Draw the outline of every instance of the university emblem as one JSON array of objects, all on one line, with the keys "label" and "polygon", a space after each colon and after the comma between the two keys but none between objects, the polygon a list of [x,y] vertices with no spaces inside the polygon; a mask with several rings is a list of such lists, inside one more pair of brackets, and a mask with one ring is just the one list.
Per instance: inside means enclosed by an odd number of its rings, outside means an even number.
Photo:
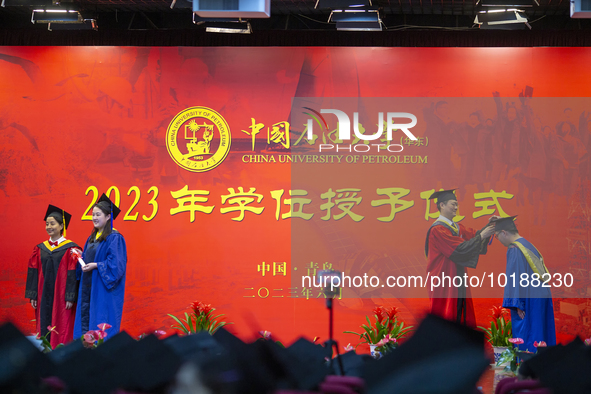
[{"label": "university emblem", "polygon": [[193,172],[203,172],[211,170],[223,162],[229,152],[231,143],[231,134],[230,129],[226,121],[218,112],[206,107],[192,107],[182,111],[174,117],[168,127],[166,135],[166,146],[171,157],[180,167]]}]

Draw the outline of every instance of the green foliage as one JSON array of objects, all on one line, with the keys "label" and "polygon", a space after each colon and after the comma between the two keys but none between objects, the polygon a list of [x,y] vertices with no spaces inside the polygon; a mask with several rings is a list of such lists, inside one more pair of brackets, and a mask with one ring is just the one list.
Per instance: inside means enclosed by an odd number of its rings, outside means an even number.
[{"label": "green foliage", "polygon": [[[395,317],[392,319],[385,317],[381,322],[377,315],[374,315],[375,323],[373,326],[368,316],[366,316],[367,324],[362,324],[361,327],[364,331],[360,333],[349,331],[345,331],[344,333],[354,334],[358,336],[360,340],[359,344],[367,343],[368,344],[376,344],[388,336],[397,340],[405,337],[413,327],[412,326],[404,327],[404,322]],[[387,348],[396,347],[395,342],[390,342],[387,344],[393,344]],[[377,351],[388,350],[386,349],[381,349]],[[380,346],[381,348],[385,346]]]},{"label": "green foliage", "polygon": [[214,316],[215,308],[211,308],[208,304],[207,306],[200,303],[194,303],[192,313],[185,313],[185,318],[183,319],[170,314],[167,315],[174,319],[177,324],[170,326],[173,328],[187,335],[200,332],[205,331],[212,335],[220,328],[230,323],[218,320],[225,315],[221,314]]},{"label": "green foliage", "polygon": [[501,316],[496,319],[496,321],[491,321],[491,325],[490,329],[479,326],[477,327],[485,333],[488,342],[493,346],[503,347],[507,347],[512,346],[508,340],[508,339],[512,338],[512,332],[511,321],[505,321],[504,316]]},{"label": "green foliage", "polygon": [[520,364],[520,360],[517,354],[518,347],[510,345],[501,355],[496,365],[499,366],[504,363],[510,363],[504,369],[503,371],[516,373],[518,368]]}]

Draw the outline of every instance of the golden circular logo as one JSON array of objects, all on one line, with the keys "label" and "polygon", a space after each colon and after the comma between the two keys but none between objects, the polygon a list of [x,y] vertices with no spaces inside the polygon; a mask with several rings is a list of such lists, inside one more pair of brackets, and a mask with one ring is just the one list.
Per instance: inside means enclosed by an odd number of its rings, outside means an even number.
[{"label": "golden circular logo", "polygon": [[217,112],[207,107],[192,107],[182,111],[174,117],[168,127],[166,135],[166,144],[169,155],[180,167],[193,172],[203,172],[208,171],[216,167],[225,159],[229,152],[231,143],[231,133],[227,121]]}]

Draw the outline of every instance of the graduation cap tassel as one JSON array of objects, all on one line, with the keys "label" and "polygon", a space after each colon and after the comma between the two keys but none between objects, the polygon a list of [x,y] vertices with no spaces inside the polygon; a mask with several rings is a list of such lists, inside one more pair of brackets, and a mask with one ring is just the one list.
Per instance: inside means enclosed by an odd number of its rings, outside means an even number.
[{"label": "graduation cap tassel", "polygon": [[113,229],[113,223],[114,219],[113,214],[113,205],[112,200],[110,206],[111,204],[111,232]]},{"label": "graduation cap tassel", "polygon": [[66,234],[66,223],[65,216],[65,212],[62,208],[62,215],[63,227],[64,225],[63,230],[63,235],[65,239],[67,235]]}]

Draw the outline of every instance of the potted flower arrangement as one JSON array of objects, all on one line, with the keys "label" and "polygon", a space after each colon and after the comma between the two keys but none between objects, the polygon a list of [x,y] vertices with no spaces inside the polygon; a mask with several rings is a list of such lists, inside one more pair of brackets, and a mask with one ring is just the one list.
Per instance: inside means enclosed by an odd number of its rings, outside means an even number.
[{"label": "potted flower arrangement", "polygon": [[[33,334],[37,340],[40,340],[43,351],[43,353],[48,353],[54,350],[51,345],[49,340],[48,337],[52,332],[58,333],[56,330],[56,326],[48,326],[47,328],[48,332],[43,336],[40,335],[40,333]],[[65,346],[64,345],[60,343],[54,348],[56,349],[60,347]]]},{"label": "potted flower arrangement", "polygon": [[359,333],[351,331],[344,331],[358,336],[360,341],[356,347],[366,342],[370,347],[371,353],[373,357],[378,358],[382,355],[390,351],[398,346],[398,340],[402,338],[413,328],[412,326],[404,327],[404,322],[396,316],[398,312],[398,308],[394,307],[386,308],[379,306],[373,309],[375,321],[373,325],[368,316],[366,316],[367,324],[360,325],[364,332]]},{"label": "potted flower arrangement", "polygon": [[222,321],[218,321],[218,319],[225,315],[221,314],[214,316],[215,309],[209,304],[204,304],[201,302],[196,301],[191,304],[192,314],[185,313],[185,319],[178,318],[171,314],[167,315],[171,317],[179,324],[170,326],[187,335],[203,331],[207,331],[209,334],[213,335],[219,328],[232,323],[227,323]]},{"label": "potted flower arrangement", "polygon": [[512,334],[511,321],[505,319],[509,312],[507,309],[497,306],[492,308],[490,328],[486,328],[481,326],[477,327],[483,331],[484,331],[488,342],[493,346],[495,364],[498,363],[501,356],[509,347],[510,341]]},{"label": "potted flower arrangement", "polygon": [[[508,364],[503,370],[515,374],[517,370],[520,365],[520,361],[519,357],[517,353],[519,350],[517,346],[524,343],[523,339],[519,338],[510,338],[509,342],[513,345],[503,352],[497,365]],[[536,347],[536,354],[538,348],[543,347],[547,347],[546,341],[539,341],[541,342],[534,341],[534,347]],[[525,350],[525,353],[532,353],[530,352]]]},{"label": "potted flower arrangement", "polygon": [[91,330],[85,333],[82,337],[83,345],[87,348],[95,348],[103,343],[107,335],[106,330],[113,327],[107,323],[102,323],[98,325],[99,330]]}]

